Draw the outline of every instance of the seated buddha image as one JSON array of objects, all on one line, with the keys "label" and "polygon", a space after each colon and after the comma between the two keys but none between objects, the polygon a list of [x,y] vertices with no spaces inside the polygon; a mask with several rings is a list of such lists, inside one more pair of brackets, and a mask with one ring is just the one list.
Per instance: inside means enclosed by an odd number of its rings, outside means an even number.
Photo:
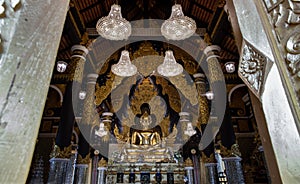
[{"label": "seated buddha image", "polygon": [[132,126],[130,129],[130,141],[131,145],[139,145],[144,147],[157,145],[161,143],[162,138],[162,134],[161,127],[158,125],[154,126],[155,124],[156,119],[154,115],[150,113],[150,108],[149,104],[145,103],[141,105],[141,114],[138,114],[136,119],[138,119],[136,125]]}]

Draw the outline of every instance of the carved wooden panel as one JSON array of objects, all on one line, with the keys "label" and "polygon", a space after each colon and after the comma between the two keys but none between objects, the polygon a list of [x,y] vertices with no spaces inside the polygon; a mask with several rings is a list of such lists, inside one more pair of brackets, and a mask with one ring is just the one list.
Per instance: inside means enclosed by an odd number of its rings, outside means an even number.
[{"label": "carved wooden panel", "polygon": [[[264,0],[265,9],[267,16],[268,22],[270,23],[273,35],[276,43],[278,46],[279,47],[274,49],[276,54],[281,57],[277,61],[277,63],[283,75],[283,77],[287,84],[285,89],[288,90],[291,96],[291,101],[294,106],[294,111],[300,119],[300,53],[300,0]],[[279,50],[279,54],[277,53],[277,49]]]},{"label": "carved wooden panel", "polygon": [[245,83],[254,94],[259,98],[260,98],[262,91],[266,66],[269,61],[270,60],[251,45],[245,41],[243,43],[241,56],[238,74]]}]

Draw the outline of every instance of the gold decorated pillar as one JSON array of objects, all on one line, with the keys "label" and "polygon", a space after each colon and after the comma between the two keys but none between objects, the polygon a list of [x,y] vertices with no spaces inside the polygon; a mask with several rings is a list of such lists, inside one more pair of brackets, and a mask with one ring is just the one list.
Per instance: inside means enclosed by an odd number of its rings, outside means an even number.
[{"label": "gold decorated pillar", "polygon": [[204,125],[208,123],[209,116],[209,112],[208,101],[205,95],[206,91],[205,75],[202,73],[197,73],[192,76],[195,78],[195,82],[198,94],[199,110],[198,126],[199,130],[203,130],[201,129],[201,125]]},{"label": "gold decorated pillar", "polygon": [[56,140],[55,144],[59,146],[61,150],[66,147],[70,146],[73,128],[74,123],[76,114],[78,99],[78,95],[80,90],[83,77],[84,65],[86,60],[86,56],[88,52],[87,48],[81,45],[74,45],[71,49],[72,53],[71,60],[72,60],[67,70],[68,74],[68,83],[67,83],[62,106],[61,120],[59,124],[58,131],[56,136]]},{"label": "gold decorated pillar", "polygon": [[[84,65],[86,60],[86,56],[88,52],[87,48],[81,45],[74,45],[71,50],[72,50],[72,60],[67,71],[69,75],[64,96],[64,100],[62,106],[62,110],[61,117],[58,129],[56,136],[55,144],[50,161],[50,170],[49,175],[48,182],[51,183],[58,181],[65,183],[72,183],[74,179],[74,173],[75,169],[74,165],[76,160],[77,154],[76,146],[75,148],[71,143],[72,133],[75,120],[76,113],[78,106],[78,95],[80,90],[83,77]],[[61,173],[65,172],[65,175],[61,174]]]},{"label": "gold decorated pillar", "polygon": [[98,74],[96,74],[92,73],[87,75],[86,95],[84,99],[83,110],[82,118],[80,123],[79,126],[81,132],[79,136],[78,155],[78,161],[76,167],[77,168],[76,177],[75,183],[86,183],[90,178],[89,179],[91,169],[89,168],[91,159],[90,158],[90,142],[91,134],[90,136],[92,125],[92,124],[96,116],[94,100],[95,100],[95,87],[98,76]]},{"label": "gold decorated pillar", "polygon": [[71,66],[72,64],[72,68],[73,78],[72,80],[81,84],[83,79],[84,66],[85,64],[86,59],[86,55],[87,55],[89,51],[88,50],[85,46],[81,45],[75,45],[71,47],[72,54],[71,58],[72,60],[70,64]]},{"label": "gold decorated pillar", "polygon": [[98,184],[105,184],[106,182],[105,172],[107,169],[107,161],[102,157],[100,161],[98,163]]},{"label": "gold decorated pillar", "polygon": [[206,58],[208,73],[207,77],[208,79],[210,90],[212,93],[211,103],[210,116],[208,122],[205,126],[204,133],[204,139],[213,140],[203,151],[202,157],[205,162],[209,162],[211,164],[205,164],[207,171],[207,179],[212,183],[216,181],[216,165],[211,163],[215,161],[214,156],[214,137],[219,129],[222,123],[226,107],[226,88],[224,76],[221,68],[219,62],[219,53],[221,49],[218,45],[209,45],[203,51],[206,56]]},{"label": "gold decorated pillar", "polygon": [[87,82],[86,93],[86,97],[84,100],[83,114],[82,118],[81,123],[85,125],[93,125],[93,119],[95,116],[95,102],[94,104],[95,98],[95,89],[96,83],[98,76],[98,74],[92,73],[87,75]]},{"label": "gold decorated pillar", "polygon": [[185,160],[184,167],[184,168],[186,172],[186,174],[188,181],[187,183],[189,184],[193,184],[194,182],[193,178],[194,178],[193,174],[194,166],[192,161],[189,157]]}]

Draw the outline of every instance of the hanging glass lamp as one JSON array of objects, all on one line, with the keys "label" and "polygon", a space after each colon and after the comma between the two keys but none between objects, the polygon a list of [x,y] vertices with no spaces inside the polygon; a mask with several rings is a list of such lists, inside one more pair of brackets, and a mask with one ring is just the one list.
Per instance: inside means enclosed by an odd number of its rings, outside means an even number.
[{"label": "hanging glass lamp", "polygon": [[129,52],[127,50],[123,50],[121,53],[121,56],[117,64],[112,65],[112,67],[111,69],[113,73],[119,76],[126,77],[132,76],[136,74],[137,72],[137,67],[131,63],[130,57],[129,56]]},{"label": "hanging glass lamp", "polygon": [[190,37],[191,36],[195,33],[196,29],[196,24],[194,20],[186,16],[184,16],[181,5],[177,4],[176,4],[172,6],[172,11],[171,15],[169,19],[165,20],[161,27],[161,32],[164,37],[169,40],[183,40]]},{"label": "hanging glass lamp", "polygon": [[111,40],[126,40],[131,34],[131,25],[127,20],[122,17],[121,10],[121,6],[115,4],[111,6],[111,9],[108,16],[103,17],[99,19],[96,25],[96,27],[98,34],[102,36],[104,38]]},{"label": "hanging glass lamp", "polygon": [[170,76],[175,76],[181,74],[183,71],[183,67],[179,64],[177,63],[173,54],[173,51],[169,50],[167,51],[166,51],[164,60],[163,64],[159,65],[157,69],[158,73],[161,75],[169,77]]}]

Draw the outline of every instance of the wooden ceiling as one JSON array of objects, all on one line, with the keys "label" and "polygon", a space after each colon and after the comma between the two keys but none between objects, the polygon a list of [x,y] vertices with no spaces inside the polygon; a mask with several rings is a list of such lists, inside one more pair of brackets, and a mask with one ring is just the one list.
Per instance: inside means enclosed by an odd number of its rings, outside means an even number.
[{"label": "wooden ceiling", "polygon": [[[85,36],[87,36],[86,31],[90,28],[94,28],[99,18],[108,15],[111,5],[118,3],[122,8],[122,13],[123,17],[130,21],[145,19],[159,19],[164,20],[170,17],[171,12],[171,8],[175,1],[169,0],[119,0],[117,3],[117,0],[71,0],[70,4],[70,8],[67,15],[63,33],[62,35],[58,53],[57,60],[69,61],[71,57],[71,47],[84,41]],[[239,56],[230,24],[226,13],[224,12],[223,7],[225,3],[225,0],[177,0],[176,3],[181,4],[185,15],[193,18],[196,22],[198,28],[205,28],[207,33],[210,35],[212,44],[220,45],[221,49],[220,56],[222,62],[231,61],[238,61]]]}]

